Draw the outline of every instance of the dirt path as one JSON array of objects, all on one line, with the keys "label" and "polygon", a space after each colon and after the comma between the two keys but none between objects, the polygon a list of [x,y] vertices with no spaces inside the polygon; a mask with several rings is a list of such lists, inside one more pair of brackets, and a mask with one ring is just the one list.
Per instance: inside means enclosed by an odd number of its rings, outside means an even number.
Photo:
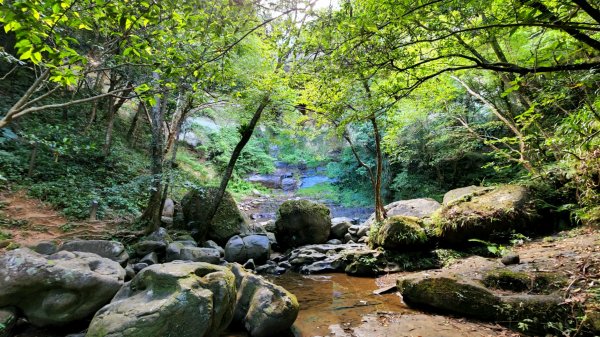
[{"label": "dirt path", "polygon": [[61,241],[74,238],[100,238],[105,237],[114,231],[115,224],[101,221],[71,222],[47,205],[38,200],[27,197],[25,191],[9,192],[0,192],[0,230],[5,236],[0,242],[0,248],[4,249],[8,246],[12,247],[21,246],[30,246],[40,241],[52,240]]}]

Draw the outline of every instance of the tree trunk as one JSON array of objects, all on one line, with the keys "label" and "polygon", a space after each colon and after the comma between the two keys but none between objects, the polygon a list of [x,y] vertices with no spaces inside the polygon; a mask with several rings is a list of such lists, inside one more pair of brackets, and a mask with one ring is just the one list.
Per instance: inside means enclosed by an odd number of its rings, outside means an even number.
[{"label": "tree trunk", "polygon": [[370,119],[371,123],[373,127],[375,140],[376,150],[377,165],[376,172],[376,182],[374,188],[375,197],[376,219],[378,221],[382,221],[387,218],[387,214],[385,210],[381,196],[382,179],[383,165],[383,157],[381,147],[381,140],[377,122],[375,114]]},{"label": "tree trunk", "polygon": [[38,148],[38,144],[36,141],[33,145],[32,153],[31,154],[29,164],[28,173],[27,177],[30,178],[32,177],[34,168],[35,168],[35,164]]},{"label": "tree trunk", "polygon": [[[162,102],[159,95],[156,95],[156,105],[152,108],[151,123],[152,130],[151,135],[152,139],[151,146],[151,169],[152,179],[150,195],[147,207],[141,217],[140,221],[146,224],[145,233],[152,233],[160,227],[161,216],[162,210],[160,209],[161,199],[161,193],[163,162],[163,131],[164,111],[166,107],[166,99]],[[158,81],[159,75],[154,72],[153,77]]]},{"label": "tree trunk", "polygon": [[114,107],[114,98],[110,96],[108,103],[108,114],[107,112],[108,121],[103,150],[103,155],[106,159],[110,153],[110,149],[112,141],[112,136],[113,132],[115,115],[116,115]]},{"label": "tree trunk", "polygon": [[256,110],[251,120],[248,125],[244,125],[240,127],[241,138],[233,151],[221,181],[219,188],[215,197],[215,202],[210,206],[207,218],[210,223],[215,215],[223,197],[229,181],[231,179],[235,165],[243,149],[250,139],[257,124],[263,112],[270,100],[270,95],[266,94],[263,98]]},{"label": "tree trunk", "polygon": [[143,103],[144,102],[140,101],[136,110],[136,112],[133,117],[129,128],[127,134],[126,139],[127,139],[130,144],[134,135],[137,128],[137,122],[141,113],[142,113],[143,107]]}]

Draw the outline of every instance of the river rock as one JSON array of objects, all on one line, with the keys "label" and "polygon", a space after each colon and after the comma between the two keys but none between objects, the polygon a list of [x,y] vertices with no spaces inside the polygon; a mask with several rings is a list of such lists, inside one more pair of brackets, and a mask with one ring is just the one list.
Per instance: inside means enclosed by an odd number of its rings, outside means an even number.
[{"label": "river rock", "polygon": [[532,230],[529,225],[534,224],[537,214],[533,207],[533,201],[528,190],[524,187],[515,185],[504,185],[456,200],[438,210],[433,218],[440,244],[451,246],[459,246],[467,244],[469,239],[488,240],[492,234],[497,235],[503,233],[508,233],[514,230]]},{"label": "river rock", "polygon": [[279,246],[283,249],[311,244],[317,244],[326,242],[330,236],[331,226],[330,211],[325,205],[305,200],[290,200],[283,203],[279,208],[276,223],[276,229],[275,233]]},{"label": "river rock", "polygon": [[232,264],[230,267],[236,277],[236,282],[238,285],[237,302],[235,307],[234,320],[244,326],[252,337],[264,337],[281,335],[290,328],[296,319],[299,309],[299,305],[295,296],[283,288],[265,280],[261,277],[244,271],[239,264]]},{"label": "river rock", "polygon": [[415,217],[399,216],[393,216],[386,219],[380,224],[374,224],[371,228],[371,232],[369,243],[372,248],[381,247],[387,250],[400,251],[411,251],[425,248],[428,239],[424,229],[422,227],[419,219]]},{"label": "river rock", "polygon": [[210,206],[214,201],[218,188],[214,187],[206,187],[199,189],[193,189],[184,196],[182,203],[184,219],[187,229],[191,230],[196,241],[201,242],[207,238],[213,240],[219,244],[225,244],[230,237],[249,232],[247,220],[238,208],[236,203],[232,196],[229,192],[225,192],[215,215],[209,224],[207,219]]},{"label": "river rock", "polygon": [[86,337],[105,337],[172,336],[219,336],[232,320],[236,297],[235,277],[228,268],[204,263],[192,262],[172,262],[148,267],[139,273],[130,283],[123,287],[110,303],[97,312],[90,325]]},{"label": "river rock", "polygon": [[59,248],[56,242],[52,241],[41,241],[31,248],[31,249],[40,254],[49,255],[56,253],[59,249]]},{"label": "river rock", "polygon": [[12,333],[18,319],[18,312],[16,307],[5,307],[0,309],[0,337],[9,337],[13,335]]},{"label": "river rock", "polygon": [[151,265],[159,263],[158,262],[158,257],[156,253],[155,252],[151,252],[138,261],[141,263],[146,263],[147,265]]},{"label": "river rock", "polygon": [[[432,216],[434,212],[438,210],[441,206],[441,204],[435,200],[430,198],[417,198],[419,199],[402,200],[391,203],[384,207],[388,217],[397,216],[406,216],[420,218],[428,218]],[[375,213],[373,213],[363,225],[364,226],[371,227],[375,221]]]},{"label": "river rock", "polygon": [[72,240],[74,241],[69,241],[62,244],[59,250],[64,251],[72,251],[93,253],[105,258],[107,258],[117,262],[123,266],[125,266],[129,257],[129,256],[123,244],[115,241],[101,240]]},{"label": "river rock", "polygon": [[168,217],[173,218],[175,210],[175,204],[173,200],[169,198],[168,197],[165,201],[164,206],[162,212],[162,216],[164,217]]},{"label": "river rock", "polygon": [[446,193],[443,198],[443,205],[447,205],[462,198],[467,198],[474,195],[494,189],[489,187],[477,186],[472,185],[470,186],[464,187],[451,190]]},{"label": "river rock", "polygon": [[206,240],[202,245],[202,247],[209,248],[217,249],[220,253],[222,257],[225,255],[225,250],[219,245],[215,242],[211,240]]},{"label": "river rock", "polygon": [[64,325],[89,317],[110,300],[124,283],[125,272],[119,263],[92,253],[73,251],[60,251],[51,255],[41,255],[27,248],[23,248],[7,252],[0,257],[0,307],[7,306],[17,306],[29,322],[37,326]]},{"label": "river rock", "polygon": [[[528,325],[528,333],[538,334],[543,332],[548,327],[546,322],[561,322],[570,314],[568,309],[562,306],[563,298],[556,288],[552,288],[554,281],[548,282],[549,275],[539,275],[536,265],[528,266],[529,272],[522,265],[510,266],[521,270],[505,268],[495,260],[489,260],[479,257],[473,257],[461,261],[449,267],[439,270],[432,270],[412,274],[399,278],[397,282],[398,289],[407,305],[424,308],[430,308],[460,316],[495,322],[519,322],[526,321]],[[545,289],[540,289],[535,283],[545,283]],[[521,281],[522,275],[527,275],[527,280]],[[558,276],[552,276],[552,280],[559,280]],[[515,284],[515,279],[523,284]],[[487,285],[494,286],[490,289]],[[528,273],[533,273],[531,277]]]},{"label": "river rock", "polygon": [[165,228],[161,227],[158,228],[158,229],[150,234],[146,237],[146,240],[150,241],[154,241],[163,242],[167,244],[173,241],[168,232]]},{"label": "river rock", "polygon": [[165,256],[167,244],[166,242],[160,241],[142,240],[134,245],[135,256],[142,257],[153,252],[160,256]]},{"label": "river rock", "polygon": [[221,256],[220,252],[216,249],[212,248],[194,247],[183,247],[180,251],[178,259],[184,261],[203,262],[213,264],[219,264],[221,260]]},{"label": "river rock", "polygon": [[331,221],[332,225],[331,230],[330,237],[334,239],[343,239],[346,233],[347,234],[348,233],[348,229],[352,226],[352,219],[343,217],[339,217],[337,218],[332,218]]},{"label": "river rock", "polygon": [[292,178],[285,178],[281,180],[281,185],[283,190],[286,191],[293,191],[297,189],[298,187],[298,182],[296,179]]},{"label": "river rock", "polygon": [[326,244],[334,244],[338,245],[339,244],[343,244],[343,242],[341,240],[337,239],[331,239],[326,242]]},{"label": "river rock", "polygon": [[267,262],[270,256],[270,242],[268,237],[264,235],[250,235],[242,238],[238,236],[235,236],[230,239],[225,247],[225,261],[243,263],[252,258],[256,264],[261,265]]}]

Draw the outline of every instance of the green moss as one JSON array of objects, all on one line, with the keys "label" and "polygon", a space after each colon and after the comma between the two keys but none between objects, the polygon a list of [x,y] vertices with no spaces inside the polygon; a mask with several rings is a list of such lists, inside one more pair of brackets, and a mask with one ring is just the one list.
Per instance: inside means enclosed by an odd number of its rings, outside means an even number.
[{"label": "green moss", "polygon": [[377,225],[371,229],[369,242],[372,247],[381,247],[392,250],[409,250],[417,248],[421,248],[429,241],[425,231],[422,227],[419,219],[414,217],[398,216],[394,216],[385,220],[381,225]]},{"label": "green moss", "polygon": [[550,272],[539,272],[529,273],[513,271],[505,268],[489,271],[484,277],[482,281],[485,286],[491,288],[517,292],[527,292],[535,294],[549,294],[558,290],[566,285],[566,280],[562,275]]},{"label": "green moss", "polygon": [[525,291],[531,288],[532,282],[531,276],[526,273],[512,271],[508,269],[500,269],[489,272],[482,281],[486,287],[491,288],[511,291],[520,292]]}]

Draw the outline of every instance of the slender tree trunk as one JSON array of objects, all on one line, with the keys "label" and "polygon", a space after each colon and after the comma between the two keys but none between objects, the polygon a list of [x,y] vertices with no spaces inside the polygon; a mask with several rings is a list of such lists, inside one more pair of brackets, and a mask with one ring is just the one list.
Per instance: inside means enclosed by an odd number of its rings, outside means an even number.
[{"label": "slender tree trunk", "polygon": [[209,222],[213,219],[224,195],[226,189],[229,181],[231,179],[235,165],[243,149],[250,139],[257,124],[263,112],[270,100],[270,95],[266,94],[263,98],[256,110],[249,124],[241,127],[241,138],[233,151],[228,164],[223,175],[219,188],[215,197],[215,202],[211,205],[207,214],[207,218]]},{"label": "slender tree trunk", "polygon": [[107,158],[110,153],[110,149],[112,141],[112,136],[113,132],[115,115],[116,115],[114,108],[114,99],[110,96],[108,103],[108,114],[107,112],[108,121],[103,150],[103,156]]},{"label": "slender tree trunk", "polygon": [[87,124],[84,130],[84,133],[90,132],[89,131],[96,118],[96,116],[98,105],[98,101],[94,101],[93,104],[91,113]]},{"label": "slender tree trunk", "polygon": [[[152,179],[150,195],[147,207],[141,217],[140,221],[146,224],[145,233],[152,233],[160,227],[161,215],[162,211],[160,207],[161,203],[161,192],[163,164],[163,133],[164,111],[166,107],[166,98],[163,102],[158,94],[156,97],[156,105],[152,108],[151,121],[151,126],[152,130],[151,135],[152,139],[151,150],[151,169]],[[159,79],[159,75],[156,73],[152,74],[157,81]]]},{"label": "slender tree trunk", "polygon": [[36,141],[33,145],[32,153],[31,154],[29,164],[28,173],[27,177],[30,178],[32,177],[35,166],[35,164],[38,148],[39,147],[37,142]]},{"label": "slender tree trunk", "polygon": [[143,108],[143,103],[144,102],[140,101],[136,110],[136,112],[133,117],[129,128],[127,134],[126,139],[131,143],[133,136],[134,135],[137,128],[137,122],[142,112]]},{"label": "slender tree trunk", "polygon": [[375,194],[376,208],[376,221],[382,221],[387,218],[387,214],[384,207],[381,195],[382,182],[383,162],[383,157],[381,147],[381,140],[377,120],[374,114],[370,119],[374,132],[376,151],[377,164],[376,171],[376,181],[374,189]]}]

